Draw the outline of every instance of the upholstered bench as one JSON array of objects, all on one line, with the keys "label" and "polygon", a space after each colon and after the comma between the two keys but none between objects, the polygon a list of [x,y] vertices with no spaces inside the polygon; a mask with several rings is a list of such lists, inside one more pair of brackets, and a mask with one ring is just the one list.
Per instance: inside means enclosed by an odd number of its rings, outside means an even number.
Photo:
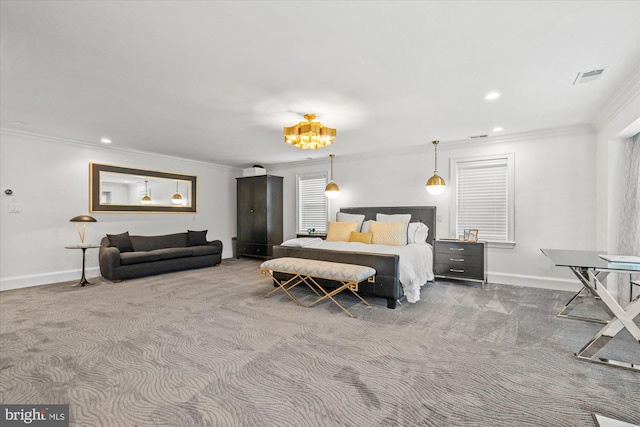
[{"label": "upholstered bench", "polygon": [[[369,305],[357,292],[359,283],[364,281],[375,282],[376,269],[365,266],[298,258],[283,257],[269,260],[261,263],[261,274],[270,275],[277,287],[267,294],[265,298],[270,296],[275,292],[282,289],[295,303],[301,306],[310,307],[328,298],[350,316],[354,317],[349,311],[332,297],[346,289],[350,291],[364,303]],[[302,283],[306,284],[318,297],[315,301],[306,305],[299,302],[290,292],[293,288]],[[328,291],[314,279],[326,279],[341,283],[338,287]],[[285,273],[293,275],[290,279],[282,282],[278,281],[273,275],[274,272]]]}]

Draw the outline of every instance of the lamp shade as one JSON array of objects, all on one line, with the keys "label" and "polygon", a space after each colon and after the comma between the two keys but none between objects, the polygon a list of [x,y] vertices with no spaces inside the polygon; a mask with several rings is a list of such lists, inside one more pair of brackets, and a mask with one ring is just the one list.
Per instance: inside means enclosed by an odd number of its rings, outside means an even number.
[{"label": "lamp shade", "polygon": [[332,182],[329,182],[325,189],[325,196],[330,199],[334,199],[338,197],[339,197],[340,191],[339,187],[335,182],[331,181]]},{"label": "lamp shade", "polygon": [[433,195],[438,195],[445,191],[446,186],[443,178],[436,174],[428,180],[425,187],[428,192]]},{"label": "lamp shade", "polygon": [[88,215],[78,215],[80,216],[76,216],[70,219],[70,222],[96,222],[98,221],[94,218]]}]

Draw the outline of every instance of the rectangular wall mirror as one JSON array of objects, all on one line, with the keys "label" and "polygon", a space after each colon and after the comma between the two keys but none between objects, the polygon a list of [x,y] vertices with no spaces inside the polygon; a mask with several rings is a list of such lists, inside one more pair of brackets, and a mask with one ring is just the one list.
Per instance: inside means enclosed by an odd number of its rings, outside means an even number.
[{"label": "rectangular wall mirror", "polygon": [[90,163],[90,212],[153,212],[176,213],[197,213],[197,176],[123,167],[94,163]]}]

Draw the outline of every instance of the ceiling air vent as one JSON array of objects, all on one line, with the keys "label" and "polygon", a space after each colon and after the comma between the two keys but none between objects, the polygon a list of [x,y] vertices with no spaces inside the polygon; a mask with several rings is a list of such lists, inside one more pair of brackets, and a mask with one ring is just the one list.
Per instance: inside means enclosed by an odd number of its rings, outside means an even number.
[{"label": "ceiling air vent", "polygon": [[573,84],[574,85],[584,83],[588,83],[593,81],[601,77],[604,72],[606,68],[598,69],[584,72],[579,72]]},{"label": "ceiling air vent", "polygon": [[482,135],[478,135],[470,136],[470,139],[474,139],[485,138],[489,136],[485,134],[484,134]]}]

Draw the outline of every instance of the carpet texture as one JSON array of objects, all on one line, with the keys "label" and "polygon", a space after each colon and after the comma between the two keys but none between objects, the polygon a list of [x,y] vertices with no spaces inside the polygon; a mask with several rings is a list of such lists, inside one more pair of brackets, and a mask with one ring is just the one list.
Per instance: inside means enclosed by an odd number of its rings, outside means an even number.
[{"label": "carpet texture", "polygon": [[[266,299],[262,296],[273,288],[269,279],[259,274],[259,260],[224,260],[221,266],[113,283],[93,279],[98,284],[84,288],[71,288],[68,283],[2,292],[0,296],[0,402],[7,404],[70,404],[72,426],[593,426],[592,412],[640,425],[640,373],[576,360],[573,355],[601,328],[596,324],[554,317],[571,295],[566,292],[488,284],[485,289],[452,282],[432,282],[422,290],[420,302],[390,310],[383,299],[369,298],[370,308],[345,293],[338,298],[358,319],[351,319],[329,301],[312,308],[298,307],[281,291]],[[640,363],[638,347],[625,330],[603,350],[625,360]],[[302,288],[295,294],[303,299],[312,295]]]}]

